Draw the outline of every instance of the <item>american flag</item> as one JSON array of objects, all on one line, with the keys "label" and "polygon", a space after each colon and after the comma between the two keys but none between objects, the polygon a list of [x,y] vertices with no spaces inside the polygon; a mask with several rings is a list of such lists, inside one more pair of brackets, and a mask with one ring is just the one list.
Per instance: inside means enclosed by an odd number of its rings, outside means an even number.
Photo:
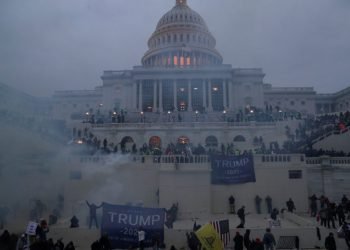
[{"label": "american flag", "polygon": [[230,235],[229,224],[229,220],[227,219],[225,220],[220,220],[212,221],[209,223],[213,226],[220,236],[222,242],[225,248],[227,246],[230,241]]}]

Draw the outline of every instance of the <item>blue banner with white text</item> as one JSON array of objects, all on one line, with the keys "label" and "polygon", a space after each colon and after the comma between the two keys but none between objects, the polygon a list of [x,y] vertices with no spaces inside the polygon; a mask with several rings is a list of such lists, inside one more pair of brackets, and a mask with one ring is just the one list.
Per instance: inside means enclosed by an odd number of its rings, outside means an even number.
[{"label": "blue banner with white text", "polygon": [[211,183],[220,185],[221,184],[227,185],[232,184],[237,184],[251,182],[255,182],[256,180],[255,176],[253,156],[251,155],[229,156],[220,155],[216,155],[211,157],[211,165],[212,169],[211,178]]},{"label": "blue banner with white text", "polygon": [[128,206],[119,205],[115,205],[104,203],[103,207],[103,211],[101,233],[102,235],[106,234],[108,235],[113,249],[117,248],[124,249],[131,248],[133,249],[139,247],[139,232],[140,230],[144,231],[145,238],[143,243],[144,247],[150,247],[154,245],[155,241],[162,243],[164,239],[164,230],[165,210],[160,208],[148,208]]}]

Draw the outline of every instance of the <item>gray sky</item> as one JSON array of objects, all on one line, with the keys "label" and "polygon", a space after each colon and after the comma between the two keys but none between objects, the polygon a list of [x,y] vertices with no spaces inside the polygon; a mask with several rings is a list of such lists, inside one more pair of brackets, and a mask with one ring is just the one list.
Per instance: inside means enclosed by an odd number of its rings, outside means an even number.
[{"label": "gray sky", "polygon": [[[101,83],[100,77],[103,70],[115,70],[130,69],[135,65],[139,65],[141,58],[147,49],[146,44],[162,15],[174,6],[175,0],[0,0],[0,81],[31,94],[38,96],[51,96],[55,90],[84,89],[92,89]],[[203,17],[217,41],[217,48],[224,58],[224,63],[231,64],[235,67],[262,67],[266,74],[265,81],[276,86],[313,86],[318,92],[325,93],[338,91],[350,85],[350,0],[188,0],[189,5]]]}]

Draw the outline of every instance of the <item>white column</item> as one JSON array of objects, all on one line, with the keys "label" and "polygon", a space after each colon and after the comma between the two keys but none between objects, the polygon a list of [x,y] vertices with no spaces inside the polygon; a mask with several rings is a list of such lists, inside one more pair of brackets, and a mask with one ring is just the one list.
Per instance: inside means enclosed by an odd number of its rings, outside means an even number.
[{"label": "white column", "polygon": [[212,83],[210,79],[209,78],[208,87],[208,111],[213,111],[212,102]]},{"label": "white column", "polygon": [[232,81],[228,80],[227,79],[228,83],[228,109],[232,111],[233,109],[232,91]]},{"label": "white column", "polygon": [[203,92],[202,90],[203,98],[203,106],[207,112],[206,97],[206,81],[204,78],[202,81],[202,88]]},{"label": "white column", "polygon": [[156,108],[157,102],[157,81],[155,80],[153,80],[153,106],[152,110],[153,112],[157,112],[157,106]]},{"label": "white column", "polygon": [[133,110],[136,111],[137,109],[137,82],[134,81],[132,87],[132,94]]},{"label": "white column", "polygon": [[177,80],[173,80],[173,101],[174,101],[173,105],[174,107],[174,111],[177,111]]},{"label": "white column", "polygon": [[227,83],[227,80],[223,80],[222,84],[223,86],[223,102],[224,110],[228,109],[227,108],[227,91],[226,87]]},{"label": "white column", "polygon": [[143,106],[142,99],[143,101],[142,94],[142,80],[140,80],[139,83],[139,111],[142,111],[143,110]]},{"label": "white column", "polygon": [[192,107],[192,86],[190,78],[188,81],[188,111],[192,111],[193,110]]},{"label": "white column", "polygon": [[163,112],[163,105],[162,100],[163,102],[162,91],[162,80],[158,80],[159,84],[159,112]]}]

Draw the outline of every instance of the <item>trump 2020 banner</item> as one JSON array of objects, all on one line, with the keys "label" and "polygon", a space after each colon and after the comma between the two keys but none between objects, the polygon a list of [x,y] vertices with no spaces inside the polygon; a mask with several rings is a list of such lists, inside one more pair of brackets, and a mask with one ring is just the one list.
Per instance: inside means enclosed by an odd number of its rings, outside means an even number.
[{"label": "trump 2020 banner", "polygon": [[212,156],[211,161],[212,172],[211,175],[211,184],[237,184],[241,183],[254,182],[256,181],[254,168],[253,155],[230,156],[226,156],[218,155],[216,156]]},{"label": "trump 2020 banner", "polygon": [[139,244],[138,233],[141,230],[145,232],[144,248],[153,246],[155,239],[162,243],[164,239],[164,230],[165,210],[158,208],[149,208],[115,205],[104,203],[102,221],[101,234],[108,234],[113,249],[116,248],[126,249],[130,247],[137,248]]}]

